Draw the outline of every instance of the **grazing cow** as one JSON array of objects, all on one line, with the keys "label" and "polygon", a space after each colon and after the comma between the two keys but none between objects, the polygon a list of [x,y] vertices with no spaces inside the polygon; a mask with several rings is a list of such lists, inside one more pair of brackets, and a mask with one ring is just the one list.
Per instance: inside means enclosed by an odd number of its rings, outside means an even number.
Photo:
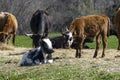
[{"label": "grazing cow", "polygon": [[48,57],[48,55],[53,53],[54,51],[53,50],[51,41],[47,38],[45,38],[41,40],[41,45],[38,47],[34,49],[24,52],[23,56],[19,64],[21,66],[27,66],[38,65],[44,63],[52,63],[53,62],[52,58]]},{"label": "grazing cow", "polygon": [[[66,33],[68,36],[68,45],[69,47],[72,43],[74,38],[75,43],[76,42],[77,42],[76,53],[75,57],[76,57],[80,58],[81,56],[81,51],[83,43],[85,39],[86,38],[90,38],[88,37],[94,38],[96,35],[96,47],[95,52],[93,58],[96,58],[98,53],[99,48],[101,40],[100,41],[100,37],[102,37],[103,46],[103,50],[101,58],[102,57],[106,56],[105,55],[105,53],[107,42],[107,35],[109,34],[110,26],[110,21],[109,17],[108,17],[104,15],[91,15],[89,16],[84,16],[80,18],[78,18],[72,21],[69,31],[70,32],[66,32]],[[74,32],[74,36],[73,34]]]},{"label": "grazing cow", "polygon": [[13,14],[6,12],[1,12],[0,15],[0,42],[7,43],[8,43],[8,41],[12,35],[13,39],[12,40],[13,45],[15,45],[15,40],[16,32],[18,27],[18,23],[16,18]]},{"label": "grazing cow", "polygon": [[31,37],[33,41],[33,46],[38,47],[39,47],[40,43],[39,42],[41,38],[44,38],[48,36],[48,30],[50,26],[50,22],[48,18],[48,13],[45,11],[41,10],[37,10],[33,15],[30,22],[30,26],[33,33],[34,34],[27,34],[32,36]]},{"label": "grazing cow", "polygon": [[115,27],[114,27],[117,32],[118,44],[118,50],[120,50],[120,8],[119,8],[116,13],[114,19]]}]

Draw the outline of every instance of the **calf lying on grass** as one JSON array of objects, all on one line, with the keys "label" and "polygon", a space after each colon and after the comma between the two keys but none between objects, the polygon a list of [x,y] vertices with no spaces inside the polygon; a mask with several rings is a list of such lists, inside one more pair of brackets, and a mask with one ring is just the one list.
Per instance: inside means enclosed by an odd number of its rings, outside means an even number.
[{"label": "calf lying on grass", "polygon": [[[57,49],[61,48],[66,49],[67,47],[67,43],[66,45],[67,41],[66,43],[67,39],[66,41],[67,37],[67,35],[63,34],[62,36],[59,36],[51,38],[50,39],[52,43],[53,48]],[[83,47],[84,49],[88,49],[91,48],[84,43],[92,43],[94,41],[93,38],[86,38],[83,43]],[[75,50],[77,43],[75,42],[73,42],[71,46],[71,48],[74,48]]]},{"label": "calf lying on grass", "polygon": [[51,55],[54,51],[53,50],[51,41],[47,38],[43,39],[42,39],[40,43],[42,45],[38,47],[28,51],[24,52],[23,56],[19,64],[21,66],[28,66],[37,65],[45,63],[52,63],[53,61],[52,59],[52,55]]}]

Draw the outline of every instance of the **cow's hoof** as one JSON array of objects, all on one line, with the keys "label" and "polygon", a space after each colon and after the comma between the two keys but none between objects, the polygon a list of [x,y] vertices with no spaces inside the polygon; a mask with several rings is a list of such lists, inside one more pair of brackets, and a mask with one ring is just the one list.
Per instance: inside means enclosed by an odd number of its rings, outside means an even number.
[{"label": "cow's hoof", "polygon": [[102,55],[101,58],[104,58],[105,56],[106,55]]},{"label": "cow's hoof", "polygon": [[96,58],[98,56],[94,55],[93,58]]},{"label": "cow's hoof", "polygon": [[81,56],[75,56],[75,58],[81,58]]},{"label": "cow's hoof", "polygon": [[118,47],[117,50],[120,50],[120,47]]}]

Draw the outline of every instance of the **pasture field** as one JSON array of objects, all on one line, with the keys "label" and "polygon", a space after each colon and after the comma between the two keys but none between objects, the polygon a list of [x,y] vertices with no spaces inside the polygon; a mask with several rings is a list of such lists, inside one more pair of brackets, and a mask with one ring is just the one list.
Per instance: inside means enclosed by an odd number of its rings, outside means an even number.
[{"label": "pasture field", "polygon": [[[108,38],[108,48],[106,51],[106,55],[104,58],[100,58],[102,49],[100,49],[99,53],[97,58],[92,58],[94,53],[94,49],[83,49],[82,52],[82,56],[79,60],[79,58],[75,58],[75,50],[73,49],[53,49],[56,51],[53,53],[53,57],[54,61],[52,64],[44,64],[36,66],[29,66],[21,67],[18,65],[22,55],[21,53],[27,50],[31,49],[31,42],[30,38],[23,36],[17,36],[16,41],[16,47],[10,46],[0,46],[0,80],[120,80],[120,51],[118,51],[116,50],[117,46],[117,41],[116,37],[113,36]],[[86,45],[88,45],[93,48],[94,48],[95,43],[90,43]],[[52,37],[51,34],[50,37]]]},{"label": "pasture field", "polygon": [[[32,46],[31,47],[32,43],[32,42],[30,38],[26,36],[17,36],[16,39],[16,46],[19,47],[24,47],[31,48]],[[109,37],[108,38],[107,48],[109,49],[116,49],[118,45],[118,42],[116,37],[114,36],[111,36]],[[96,45],[95,39],[93,43],[85,43],[91,48],[95,48],[95,43]],[[59,33],[53,33],[49,34],[49,37],[61,36],[61,34]],[[102,47],[102,41],[101,43],[101,49]]]}]

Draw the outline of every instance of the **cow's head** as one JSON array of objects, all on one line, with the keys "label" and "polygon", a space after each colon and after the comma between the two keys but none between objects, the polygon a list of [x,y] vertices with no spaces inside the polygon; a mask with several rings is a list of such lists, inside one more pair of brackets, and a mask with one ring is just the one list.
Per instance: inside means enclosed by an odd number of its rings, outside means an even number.
[{"label": "cow's head", "polygon": [[71,44],[72,46],[73,40],[73,36],[71,32],[70,33],[67,27],[66,26],[64,32],[62,32],[62,35],[64,39],[63,41],[64,41],[65,48],[66,47],[70,48]]},{"label": "cow's head", "polygon": [[40,41],[42,37],[40,36],[42,35],[36,34],[25,34],[25,35],[30,37],[32,40],[33,44],[35,47],[39,47],[40,45]]},{"label": "cow's head", "polygon": [[7,43],[8,35],[8,34],[4,32],[0,32],[0,42],[3,43]]},{"label": "cow's head", "polygon": [[67,33],[63,34],[65,46],[70,47],[72,45],[73,41],[73,37],[71,32],[65,32]]}]

